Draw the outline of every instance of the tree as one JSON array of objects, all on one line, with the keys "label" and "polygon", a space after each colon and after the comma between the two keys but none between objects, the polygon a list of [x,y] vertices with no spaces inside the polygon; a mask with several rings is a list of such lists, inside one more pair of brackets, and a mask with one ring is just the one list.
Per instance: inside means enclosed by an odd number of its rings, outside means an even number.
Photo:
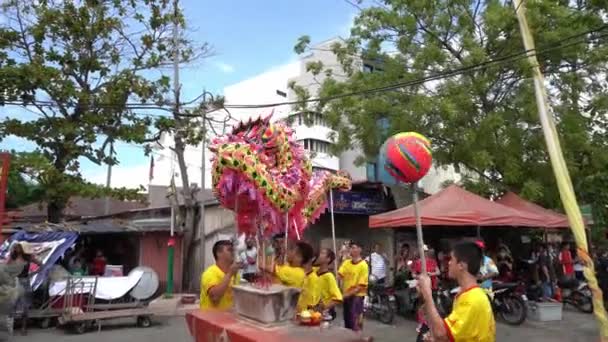
[{"label": "tree", "polygon": [[[98,0],[68,1],[38,0],[9,0],[2,4],[5,24],[0,24],[0,105],[19,105],[29,110],[33,109],[38,117],[29,121],[20,119],[17,112],[10,118],[0,122],[0,138],[12,135],[32,141],[38,146],[37,153],[30,156],[30,172],[43,191],[42,199],[48,203],[48,219],[52,222],[59,222],[69,197],[75,195],[91,197],[110,195],[126,198],[138,197],[137,191],[107,189],[86,183],[79,172],[79,158],[86,158],[98,164],[118,164],[111,147],[114,140],[140,144],[152,141],[159,136],[148,136],[152,118],[141,114],[137,110],[157,108],[166,104],[165,96],[170,90],[170,79],[165,76],[152,78],[152,71],[172,63],[172,29],[174,21],[181,26],[186,25],[180,11],[174,11],[169,0],[140,0],[120,1]],[[181,38],[179,62],[186,62],[209,51],[206,44],[196,50],[188,40]]]},{"label": "tree", "polygon": [[25,205],[37,202],[41,195],[40,187],[29,179],[27,175],[20,170],[20,162],[17,154],[13,153],[12,152],[11,163],[8,176],[6,201],[5,205],[7,209],[15,209]]},{"label": "tree", "polygon": [[[383,0],[367,4],[360,1],[361,10],[356,18],[349,38],[332,48],[348,78],[342,83],[332,76],[323,82],[318,95],[322,100],[313,105],[304,105],[305,109],[322,112],[337,133],[335,151],[357,146],[363,150],[362,160],[374,158],[380,145],[388,135],[403,131],[418,131],[432,140],[435,161],[440,165],[453,165],[465,173],[465,185],[481,193],[496,195],[506,190],[518,192],[525,197],[553,208],[561,207],[538,118],[529,66],[523,55],[524,50],[513,6],[509,1],[487,0],[437,0],[417,1]],[[597,1],[561,1],[539,0],[526,2],[528,17],[538,48],[538,58],[551,90],[550,95],[567,161],[580,200],[604,211],[608,200],[601,194],[608,165],[608,138],[606,134],[608,103],[606,75],[608,48],[606,44],[606,5]],[[315,61],[307,67],[315,75],[332,75],[335,71]],[[302,85],[291,85],[302,101],[312,97]],[[296,52],[304,53],[311,38],[304,36],[296,46]],[[426,77],[444,74],[431,82],[414,82]],[[360,63],[375,66],[375,72],[364,72]],[[366,91],[395,84],[402,85],[374,92]],[[445,77],[446,72],[459,69],[465,70]],[[389,122],[387,132],[381,122]]]}]

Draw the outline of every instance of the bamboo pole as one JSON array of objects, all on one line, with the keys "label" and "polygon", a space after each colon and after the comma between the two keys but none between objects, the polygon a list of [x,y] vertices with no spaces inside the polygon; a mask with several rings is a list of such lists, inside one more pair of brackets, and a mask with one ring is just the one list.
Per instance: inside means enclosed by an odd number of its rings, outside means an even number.
[{"label": "bamboo pole", "polygon": [[[330,196],[330,209],[331,217],[332,237],[332,241],[334,253],[337,253],[336,238],[335,228],[334,211],[333,196],[333,192],[331,188],[329,192]],[[334,262],[334,272],[337,277],[338,271],[338,267],[337,262]]]},{"label": "bamboo pole", "polygon": [[[592,259],[589,254],[585,228],[580,209],[577,202],[572,183],[563,155],[554,121],[551,115],[543,77],[535,54],[529,53],[528,60],[532,67],[535,94],[539,116],[552,166],[560,195],[577,247],[578,253],[585,262],[584,274],[592,291],[593,297],[594,312],[599,324],[601,341],[608,341],[608,319],[603,302],[603,297],[596,278]],[[515,8],[525,49],[530,52],[535,51],[535,44],[528,25],[525,13],[526,9],[521,0],[514,0],[513,4]]]},{"label": "bamboo pole", "polygon": [[414,212],[416,220],[416,226],[417,242],[420,256],[421,268],[421,273],[425,275],[427,274],[426,259],[424,248],[424,244],[422,227],[418,204],[418,182],[413,183],[413,200]]}]

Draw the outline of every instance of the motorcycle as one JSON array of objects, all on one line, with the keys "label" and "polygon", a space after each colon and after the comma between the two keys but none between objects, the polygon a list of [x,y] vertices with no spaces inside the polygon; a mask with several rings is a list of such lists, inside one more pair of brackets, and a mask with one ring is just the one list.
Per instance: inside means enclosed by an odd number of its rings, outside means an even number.
[{"label": "motorcycle", "polygon": [[587,313],[593,313],[592,293],[587,283],[583,281],[579,281],[575,279],[570,280],[566,280],[558,281],[558,285],[561,289],[562,301],[564,304],[568,304],[572,305],[582,312]]},{"label": "motorcycle", "polygon": [[522,288],[522,284],[516,283],[507,283],[493,282],[493,292],[491,298],[492,309],[508,324],[513,325],[520,325],[527,319],[527,302],[528,300]]},{"label": "motorcycle", "polygon": [[419,307],[419,296],[416,288],[417,284],[417,280],[405,280],[404,284],[396,285],[395,289],[396,307],[396,312],[401,315],[406,317],[415,315],[418,307]]},{"label": "motorcycle", "polygon": [[378,284],[372,275],[370,278],[368,295],[364,301],[364,313],[369,316],[374,317],[384,324],[391,324],[394,319],[396,304],[396,300],[394,290],[393,288],[382,284]]}]

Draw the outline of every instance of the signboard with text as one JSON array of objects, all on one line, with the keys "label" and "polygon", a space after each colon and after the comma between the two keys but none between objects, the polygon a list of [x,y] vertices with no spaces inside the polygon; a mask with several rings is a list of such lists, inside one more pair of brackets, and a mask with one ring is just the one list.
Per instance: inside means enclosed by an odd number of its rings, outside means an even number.
[{"label": "signboard with text", "polygon": [[351,191],[345,192],[333,191],[334,208],[334,212],[342,214],[368,215],[372,215],[384,212],[390,209],[382,191],[369,192],[357,191]]}]

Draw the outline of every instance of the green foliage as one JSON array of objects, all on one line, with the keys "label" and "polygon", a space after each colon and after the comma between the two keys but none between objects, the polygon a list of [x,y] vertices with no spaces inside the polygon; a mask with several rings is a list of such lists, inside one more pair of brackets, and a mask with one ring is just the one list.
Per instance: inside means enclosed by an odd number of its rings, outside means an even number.
[{"label": "green foliage", "polygon": [[23,173],[19,171],[19,167],[15,167],[19,163],[15,164],[15,156],[13,156],[11,162],[11,166],[9,170],[7,185],[6,203],[5,204],[6,208],[13,209],[32,203],[39,201],[41,197],[41,187],[27,178]]},{"label": "green foliage", "polygon": [[[560,208],[559,197],[538,119],[529,65],[525,59],[513,59],[439,80],[376,93],[342,97],[332,101],[322,101],[315,107],[339,133],[336,147],[340,151],[356,145],[361,147],[366,158],[374,158],[386,135],[378,124],[378,119],[389,119],[389,134],[405,131],[418,131],[432,140],[435,161],[441,165],[452,165],[465,172],[465,186],[481,194],[496,195],[508,189],[549,207]],[[370,2],[357,16],[349,38],[332,48],[346,75],[346,80],[325,79],[318,97],[331,97],[414,80],[449,70],[467,67],[524,51],[513,6],[510,1],[486,0],[423,0],[417,1],[386,0]],[[608,60],[608,46],[605,37],[580,36],[563,43],[562,39],[606,25],[606,7],[596,1],[564,1],[538,0],[526,2],[528,19],[540,53],[538,57],[549,87],[549,93],[569,169],[581,202],[593,203],[605,214],[608,199],[605,195],[608,160],[608,107],[606,75]],[[310,37],[299,40],[296,52],[306,52]],[[301,85],[291,84],[302,100],[310,96]],[[360,61],[380,68],[379,72],[363,72]],[[324,71],[309,67],[316,76],[322,76]]]},{"label": "green foliage", "polygon": [[[141,144],[147,141],[151,118],[134,113],[129,103],[163,104],[169,88],[169,78],[163,76],[152,80],[147,72],[172,63],[172,28],[175,15],[170,0],[96,1],[9,0],[2,3],[0,31],[0,104],[10,103],[35,108],[38,118],[27,121],[18,117],[19,110],[0,123],[0,139],[12,135],[34,142],[39,149],[34,154],[19,156],[33,179],[43,190],[43,199],[49,203],[49,220],[55,222],[61,219],[61,213],[70,195],[97,196],[108,191],[84,181],[79,172],[78,159],[84,157],[98,164],[118,164],[109,147],[112,141],[122,141]],[[187,41],[181,40],[180,59],[185,62],[196,54]],[[110,193],[119,197],[132,197],[134,192],[116,189]],[[184,21],[180,12],[177,20],[183,27]]]},{"label": "green foliage", "polygon": [[109,188],[87,182],[78,172],[59,172],[40,150],[33,152],[13,152],[11,158],[11,164],[9,172],[8,195],[12,207],[18,207],[30,203],[46,201],[51,205],[56,202],[50,201],[64,201],[60,203],[67,203],[69,198],[76,195],[89,198],[98,198],[108,196],[123,200],[145,200],[141,193],[143,189]]}]

